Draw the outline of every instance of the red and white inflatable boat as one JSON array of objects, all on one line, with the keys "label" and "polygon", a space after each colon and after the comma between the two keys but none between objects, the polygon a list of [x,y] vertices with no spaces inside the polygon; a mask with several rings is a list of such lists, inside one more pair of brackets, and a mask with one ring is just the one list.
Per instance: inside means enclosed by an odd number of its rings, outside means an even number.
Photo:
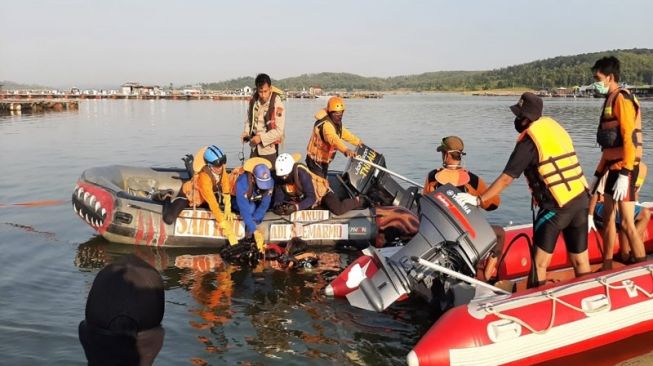
[{"label": "red and white inflatable boat", "polygon": [[[507,279],[511,280],[526,276],[531,268],[530,252],[528,238],[532,237],[532,225],[531,224],[505,227],[506,237],[502,255],[504,259],[499,264],[497,278],[501,280]],[[369,250],[363,250],[363,256],[359,257],[344,270],[324,289],[327,296],[343,297],[358,288],[358,284],[364,278],[370,278],[378,271],[379,263],[374,259]],[[563,238],[559,235],[549,268],[552,271],[571,267]],[[594,231],[588,237],[588,252],[591,263],[600,263],[602,259],[602,240],[599,234]],[[644,244],[648,254],[653,253],[653,220],[651,220],[644,235]],[[377,251],[388,257],[392,256],[398,249],[397,248],[381,248]],[[614,254],[619,253],[619,245],[618,240],[614,248]]]},{"label": "red and white inflatable boat", "polygon": [[492,293],[485,297],[477,297],[469,304],[456,307],[446,312],[430,329],[407,356],[407,365],[484,365],[497,364],[526,365],[559,358],[609,344],[635,335],[653,330],[653,260],[615,270],[596,273],[590,276],[563,282],[540,289],[526,290],[510,295],[496,295]]}]

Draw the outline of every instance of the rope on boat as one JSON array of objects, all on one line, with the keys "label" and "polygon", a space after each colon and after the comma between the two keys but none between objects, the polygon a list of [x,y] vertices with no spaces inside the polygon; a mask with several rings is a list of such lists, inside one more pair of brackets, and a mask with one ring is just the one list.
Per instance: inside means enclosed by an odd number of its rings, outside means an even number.
[{"label": "rope on boat", "polygon": [[[548,326],[542,330],[537,330],[523,320],[517,317],[509,315],[497,310],[490,304],[485,304],[482,309],[488,313],[496,316],[501,319],[508,320],[518,324],[536,334],[546,334],[553,326],[555,322],[556,310],[556,306],[558,303],[573,310],[586,314],[591,314],[600,312],[611,308],[612,302],[609,290],[634,290],[640,293],[649,299],[653,298],[653,291],[651,294],[641,287],[632,282],[626,285],[614,285],[608,282],[610,276],[594,279],[604,287],[608,301],[607,305],[591,310],[585,310],[579,307],[573,305],[557,297],[553,291],[543,291],[542,293],[546,298],[550,299],[552,304],[551,311],[551,318]],[[642,267],[647,270],[653,279],[653,266]],[[588,282],[580,282],[570,287],[586,284]]]}]

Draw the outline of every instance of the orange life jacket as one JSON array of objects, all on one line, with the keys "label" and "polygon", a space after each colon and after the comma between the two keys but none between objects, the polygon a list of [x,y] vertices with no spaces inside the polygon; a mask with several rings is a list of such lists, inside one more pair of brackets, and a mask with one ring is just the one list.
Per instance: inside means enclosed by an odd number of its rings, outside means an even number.
[{"label": "orange life jacket", "polygon": [[293,177],[293,182],[282,184],[281,187],[286,194],[294,200],[301,200],[304,196],[305,189],[310,189],[310,187],[302,187],[299,177],[299,170],[301,169],[310,174],[313,185],[313,188],[315,192],[316,200],[312,207],[316,207],[320,204],[322,199],[330,190],[327,179],[320,177],[312,172],[303,164],[299,163],[295,163],[291,174]]},{"label": "orange life jacket", "polygon": [[[463,168],[454,169],[450,169],[442,167],[431,171],[427,176],[426,183],[424,187],[424,195],[432,192],[442,185],[451,184],[462,191],[467,192],[473,195],[478,196],[482,195],[488,188],[481,178]],[[500,196],[496,196],[483,202],[482,208],[489,211],[496,209],[500,203]]]},{"label": "orange life jacket", "polygon": [[632,102],[636,112],[635,128],[632,133],[632,140],[635,147],[635,165],[640,163],[643,153],[643,142],[641,120],[641,109],[638,99],[630,93],[627,89],[619,88],[607,96],[602,109],[599,126],[597,132],[597,141],[602,148],[602,153],[608,167],[623,160],[624,154],[623,138],[621,135],[621,130],[618,117],[614,113],[614,107],[618,95],[621,94],[625,98]]},{"label": "orange life jacket", "polygon": [[324,163],[329,164],[335,158],[336,150],[335,146],[329,144],[325,139],[323,131],[325,123],[329,123],[333,125],[339,138],[342,136],[342,125],[338,125],[332,122],[329,117],[327,112],[323,109],[318,112],[315,117],[317,118],[312,134],[307,147],[307,156],[317,163]]},{"label": "orange life jacket", "polygon": [[[195,174],[191,179],[182,185],[182,191],[188,200],[190,207],[196,207],[202,205],[206,200],[202,197],[199,182],[199,174],[206,174],[211,180],[213,192],[216,197],[221,197],[222,189],[221,182],[218,181],[209,166],[204,166],[199,173]],[[221,180],[223,175],[227,174],[225,166],[223,169],[220,176]]]}]

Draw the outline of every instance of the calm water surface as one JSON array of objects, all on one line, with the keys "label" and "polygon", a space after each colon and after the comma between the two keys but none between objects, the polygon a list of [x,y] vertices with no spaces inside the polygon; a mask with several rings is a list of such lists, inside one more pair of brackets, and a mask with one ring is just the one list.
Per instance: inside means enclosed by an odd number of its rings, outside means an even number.
[{"label": "calm water surface", "polygon": [[[0,365],[71,365],[86,363],[77,335],[77,324],[83,319],[86,297],[97,271],[117,256],[134,252],[160,269],[166,283],[165,344],[155,363],[162,365],[274,364],[403,364],[406,355],[436,317],[418,301],[402,303],[382,315],[351,308],[345,300],[326,299],[320,292],[337,271],[287,273],[264,268],[248,269],[229,267],[212,272],[175,268],[175,257],[198,252],[153,249],[107,243],[72,212],[69,199],[79,173],[90,167],[113,164],[149,166],[181,166],[180,156],[196,151],[200,145],[217,144],[228,152],[230,166],[235,166],[241,146],[238,141],[246,109],[245,102],[181,101],[132,101],[92,100],[80,102],[80,111],[36,115],[0,116],[0,164],[4,169],[0,183],[0,205],[48,199],[64,199],[66,204],[36,208],[0,206]],[[443,136],[454,134],[465,139],[466,166],[490,182],[502,171],[516,139],[508,106],[515,103],[516,97],[495,98],[432,94],[428,95],[388,96],[381,100],[349,100],[344,123],[368,144],[384,154],[389,168],[421,183],[426,173],[441,163],[435,148]],[[557,119],[571,133],[586,173],[591,175],[600,154],[593,139],[601,101],[592,99],[545,99],[545,113]],[[285,150],[304,152],[313,123],[312,116],[327,100],[288,100]],[[529,194],[522,178],[505,192],[501,208],[487,216],[491,222],[503,224],[530,222]],[[643,102],[645,146],[651,146],[653,102]],[[607,361],[613,362],[653,351],[649,343]],[[650,183],[642,189],[642,200],[653,199]],[[354,257],[343,253],[340,257],[342,267]],[[343,168],[344,160],[340,155],[332,167]],[[650,164],[651,155],[643,159]]]}]

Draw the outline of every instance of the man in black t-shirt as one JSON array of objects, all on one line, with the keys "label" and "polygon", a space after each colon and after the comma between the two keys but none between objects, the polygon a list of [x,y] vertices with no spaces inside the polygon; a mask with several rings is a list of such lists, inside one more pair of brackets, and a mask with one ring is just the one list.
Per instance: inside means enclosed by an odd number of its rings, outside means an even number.
[{"label": "man in black t-shirt", "polygon": [[536,247],[534,260],[536,268],[537,283],[529,283],[530,287],[543,285],[546,281],[546,270],[550,262],[558,236],[562,232],[571,262],[578,277],[590,272],[587,250],[587,227],[589,196],[587,190],[587,184],[568,133],[553,119],[542,116],[543,103],[541,99],[532,93],[524,93],[517,104],[510,107],[515,116],[514,127],[520,133],[518,141],[502,173],[482,195],[476,196],[466,193],[461,193],[456,196],[463,203],[479,206],[486,200],[498,195],[523,173],[531,190],[533,201],[539,208],[533,227],[533,240]]}]

